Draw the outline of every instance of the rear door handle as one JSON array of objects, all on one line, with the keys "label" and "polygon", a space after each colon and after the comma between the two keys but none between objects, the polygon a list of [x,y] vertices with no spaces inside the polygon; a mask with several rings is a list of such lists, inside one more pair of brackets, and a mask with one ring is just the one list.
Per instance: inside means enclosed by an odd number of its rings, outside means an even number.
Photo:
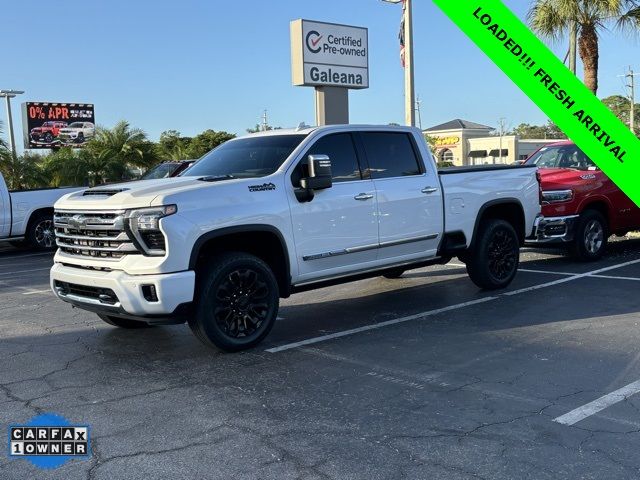
[{"label": "rear door handle", "polygon": [[371,194],[361,193],[354,197],[355,200],[364,201],[371,199],[375,196]]},{"label": "rear door handle", "polygon": [[434,193],[438,191],[438,188],[436,187],[426,187],[422,189],[421,192],[425,194],[429,194]]}]

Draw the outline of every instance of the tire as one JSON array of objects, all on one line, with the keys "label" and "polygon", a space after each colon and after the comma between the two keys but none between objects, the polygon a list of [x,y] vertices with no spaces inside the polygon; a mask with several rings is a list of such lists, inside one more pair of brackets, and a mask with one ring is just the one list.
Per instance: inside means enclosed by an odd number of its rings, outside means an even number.
[{"label": "tire", "polygon": [[53,135],[49,132],[48,132],[44,135],[44,139],[45,143],[49,144],[52,143],[53,139]]},{"label": "tire", "polygon": [[56,248],[54,225],[53,224],[53,214],[42,212],[34,215],[29,221],[25,235],[25,243],[31,248],[44,251],[48,250],[52,250]]},{"label": "tire", "polygon": [[402,268],[398,268],[396,269],[390,270],[382,275],[384,278],[391,279],[397,279],[402,277],[406,270]]},{"label": "tire", "polygon": [[483,222],[477,236],[474,250],[468,254],[466,265],[469,278],[480,288],[486,290],[494,290],[506,288],[513,280],[517,272],[519,265],[520,242],[514,227],[506,221],[498,219],[491,219]]},{"label": "tire", "polygon": [[576,226],[575,237],[570,249],[570,253],[579,261],[595,261],[601,258],[606,250],[608,242],[608,227],[606,218],[599,212],[595,210],[587,210],[581,214]]},{"label": "tire", "polygon": [[101,314],[97,314],[99,318],[108,324],[117,327],[127,329],[138,329],[149,328],[152,326],[144,322],[138,321],[112,316]]},{"label": "tire", "polygon": [[77,136],[76,142],[80,144],[84,143],[84,135],[81,131]]},{"label": "tire", "polygon": [[216,347],[223,351],[234,352],[252,348],[261,342],[270,332],[275,322],[279,306],[279,290],[275,276],[267,264],[255,256],[243,253],[231,252],[211,257],[209,266],[199,276],[195,300],[195,315],[189,318],[188,323],[195,336],[206,345]]}]

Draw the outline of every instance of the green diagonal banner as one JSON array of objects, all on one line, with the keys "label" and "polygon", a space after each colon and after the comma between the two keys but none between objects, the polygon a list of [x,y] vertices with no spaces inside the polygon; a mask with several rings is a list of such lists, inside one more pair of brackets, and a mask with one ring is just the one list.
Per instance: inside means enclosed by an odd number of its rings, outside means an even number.
[{"label": "green diagonal banner", "polygon": [[640,207],[640,140],[578,79],[564,65],[530,30],[524,23],[499,0],[432,0],[497,66],[603,170],[606,175]]}]

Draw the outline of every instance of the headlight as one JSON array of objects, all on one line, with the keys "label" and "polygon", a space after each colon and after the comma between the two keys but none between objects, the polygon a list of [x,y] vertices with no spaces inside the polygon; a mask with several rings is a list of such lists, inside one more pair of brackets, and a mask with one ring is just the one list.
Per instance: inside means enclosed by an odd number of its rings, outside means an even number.
[{"label": "headlight", "polygon": [[552,191],[542,191],[542,197],[545,203],[557,203],[571,201],[573,198],[574,194],[572,190],[556,190]]},{"label": "headlight", "polygon": [[128,210],[125,214],[125,222],[128,230],[132,236],[134,241],[146,256],[162,256],[166,254],[165,239],[163,234],[160,230],[160,219],[176,213],[177,209],[177,205],[169,205],[165,206]]}]

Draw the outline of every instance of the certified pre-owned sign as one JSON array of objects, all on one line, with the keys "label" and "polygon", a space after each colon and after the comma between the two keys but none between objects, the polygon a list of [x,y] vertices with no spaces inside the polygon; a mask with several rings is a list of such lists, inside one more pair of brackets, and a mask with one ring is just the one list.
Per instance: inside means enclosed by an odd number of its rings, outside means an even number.
[{"label": "certified pre-owned sign", "polygon": [[294,85],[317,86],[331,86],[357,89],[368,88],[369,84],[368,71],[368,32],[366,28],[304,20],[295,20],[291,24],[292,72]]}]

